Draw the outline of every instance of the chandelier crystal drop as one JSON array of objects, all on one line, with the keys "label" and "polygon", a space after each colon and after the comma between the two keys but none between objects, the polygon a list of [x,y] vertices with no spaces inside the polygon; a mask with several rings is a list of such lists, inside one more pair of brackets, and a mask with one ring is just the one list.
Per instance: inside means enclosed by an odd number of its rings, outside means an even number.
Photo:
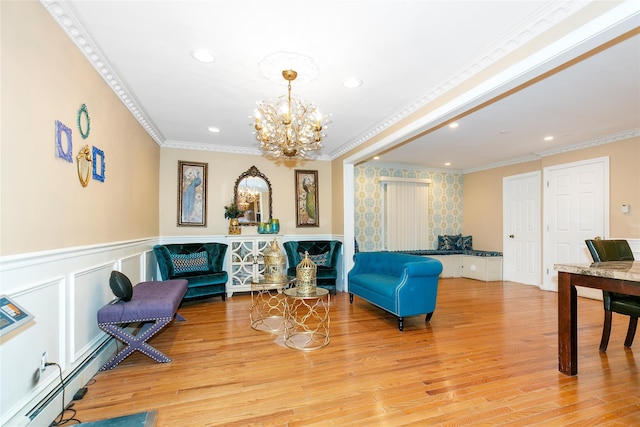
[{"label": "chandelier crystal drop", "polygon": [[254,118],[254,124],[256,139],[260,142],[262,150],[277,157],[296,157],[307,158],[311,153],[320,150],[322,138],[327,136],[322,132],[327,128],[329,116],[322,116],[317,106],[300,99],[291,95],[291,82],[297,78],[297,72],[293,70],[283,70],[282,75],[288,82],[288,94],[279,97],[276,103],[262,101],[258,102],[257,110]]}]

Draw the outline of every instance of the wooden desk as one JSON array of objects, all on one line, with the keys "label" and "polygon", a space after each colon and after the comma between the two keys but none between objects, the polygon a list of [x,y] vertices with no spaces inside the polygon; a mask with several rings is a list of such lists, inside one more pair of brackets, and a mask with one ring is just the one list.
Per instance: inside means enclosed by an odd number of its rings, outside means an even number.
[{"label": "wooden desk", "polygon": [[631,295],[640,296],[640,261],[615,261],[587,264],[557,264],[553,267],[558,271],[558,345],[559,371],[567,375],[577,375],[578,371],[577,366],[578,353],[577,336],[577,294],[575,286],[580,286],[616,292]]}]

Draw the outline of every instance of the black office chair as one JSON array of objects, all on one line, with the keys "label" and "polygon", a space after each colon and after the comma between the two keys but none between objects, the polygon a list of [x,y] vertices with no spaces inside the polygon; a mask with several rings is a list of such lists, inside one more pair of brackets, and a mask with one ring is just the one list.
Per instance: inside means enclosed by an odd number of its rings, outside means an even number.
[{"label": "black office chair", "polygon": [[[624,345],[630,348],[633,342],[640,313],[640,297],[605,291],[603,291],[603,298],[605,314],[603,330],[599,351],[605,352],[607,348],[610,335],[612,319],[612,312],[630,316],[629,324],[627,334]],[[595,239],[591,240],[584,240],[595,262],[620,261],[634,261],[634,257],[630,247],[626,240],[610,240]]]}]

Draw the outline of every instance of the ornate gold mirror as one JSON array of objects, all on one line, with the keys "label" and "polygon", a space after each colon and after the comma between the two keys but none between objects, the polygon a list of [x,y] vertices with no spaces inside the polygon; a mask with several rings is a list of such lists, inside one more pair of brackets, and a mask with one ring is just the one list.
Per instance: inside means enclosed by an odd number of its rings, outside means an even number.
[{"label": "ornate gold mirror", "polygon": [[234,190],[234,199],[238,206],[245,214],[238,218],[240,225],[257,225],[261,222],[267,222],[271,220],[272,214],[272,190],[271,185],[267,177],[254,166],[239,176],[235,183]]},{"label": "ornate gold mirror", "polygon": [[88,145],[85,145],[78,153],[76,157],[78,177],[82,186],[86,188],[91,178],[92,166],[92,154],[90,149]]}]

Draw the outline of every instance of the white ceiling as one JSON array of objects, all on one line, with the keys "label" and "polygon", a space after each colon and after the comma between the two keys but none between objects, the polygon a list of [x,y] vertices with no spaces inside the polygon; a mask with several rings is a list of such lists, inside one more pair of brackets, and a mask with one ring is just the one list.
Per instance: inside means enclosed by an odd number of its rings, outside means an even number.
[{"label": "white ceiling", "polygon": [[[525,43],[544,39],[552,41],[481,86],[472,88],[401,128],[357,156],[357,162],[412,137],[412,141],[383,155],[381,162],[443,168],[470,171],[533,158],[575,147],[640,136],[640,1],[608,2],[609,10],[562,39],[554,40],[552,35],[561,25],[599,5],[580,1],[422,1],[395,0],[251,1],[41,1],[160,146],[260,154],[250,121],[257,101],[286,94],[285,81],[274,83],[261,74],[258,63],[274,52],[294,52],[314,59],[319,75],[310,81],[299,68],[300,78],[293,82],[293,94],[318,104],[323,112],[333,114],[319,158],[334,159],[390,128],[421,108],[432,105]],[[635,28],[636,34],[531,85],[527,82]],[[207,64],[194,61],[189,52],[200,47],[214,52],[217,61]],[[365,83],[358,89],[344,89],[342,82],[353,75]],[[457,117],[460,126],[454,130],[439,125]],[[502,94],[521,85],[526,87],[502,98]],[[222,132],[213,135],[207,128],[217,126]],[[543,141],[546,135],[554,135],[554,141]],[[468,110],[487,103],[469,115]]]}]

